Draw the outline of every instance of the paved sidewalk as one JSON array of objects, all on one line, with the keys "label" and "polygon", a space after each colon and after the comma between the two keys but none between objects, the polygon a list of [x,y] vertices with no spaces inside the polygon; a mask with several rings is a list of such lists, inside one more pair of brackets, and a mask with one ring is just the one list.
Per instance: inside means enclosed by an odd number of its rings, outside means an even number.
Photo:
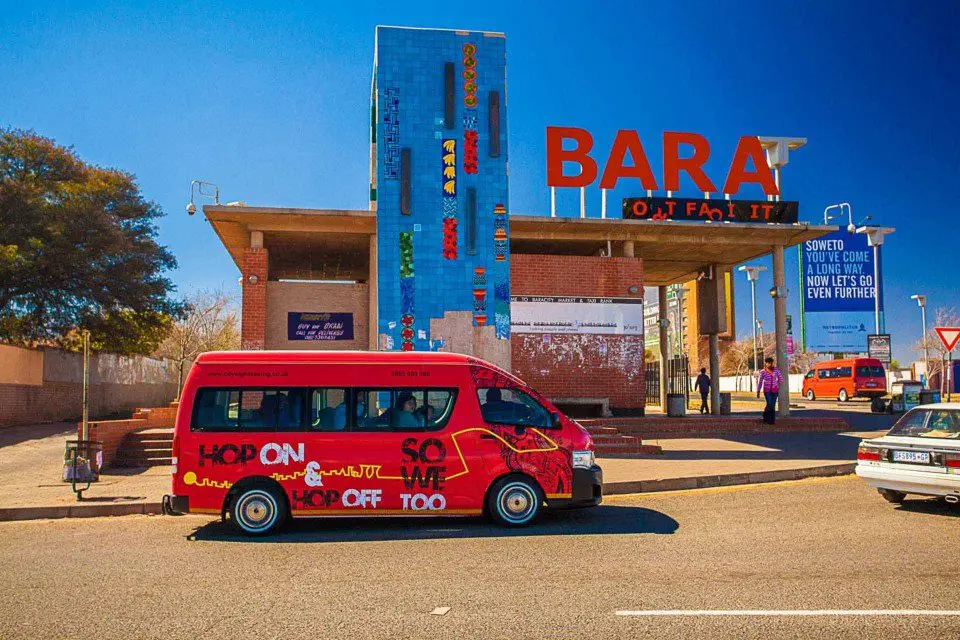
[{"label": "paved sidewalk", "polygon": [[599,463],[604,471],[604,493],[612,494],[670,490],[793,479],[815,475],[837,475],[851,472],[855,464],[857,447],[861,439],[885,434],[885,430],[836,433],[781,433],[732,435],[719,438],[673,439],[645,439],[644,444],[657,444],[663,447],[662,455],[634,459],[600,458]]},{"label": "paved sidewalk", "polygon": [[65,441],[76,437],[76,425],[72,423],[53,423],[0,429],[0,520],[17,519],[35,513],[37,517],[61,517],[83,515],[108,515],[116,513],[159,513],[159,502],[163,494],[170,491],[170,466],[135,469],[111,469],[86,491],[82,502],[78,502],[70,484],[61,480]]},{"label": "paved sidewalk", "polygon": [[[879,434],[884,431],[841,433],[798,433],[756,434],[716,438],[648,440],[644,442],[663,445],[664,454],[642,458],[603,458],[599,461],[604,470],[605,494],[669,490],[781,480],[810,475],[833,475],[851,472],[859,439]],[[64,441],[75,433],[72,423],[0,429],[0,520],[159,513],[160,499],[170,489],[170,466],[139,469],[112,469],[87,491],[82,502],[77,501],[68,483],[61,482]]]}]

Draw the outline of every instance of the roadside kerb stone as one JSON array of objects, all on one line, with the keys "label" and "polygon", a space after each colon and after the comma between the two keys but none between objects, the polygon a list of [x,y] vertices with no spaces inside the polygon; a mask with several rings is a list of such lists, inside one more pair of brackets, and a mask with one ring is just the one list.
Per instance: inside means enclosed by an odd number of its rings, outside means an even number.
[{"label": "roadside kerb stone", "polygon": [[155,515],[161,513],[161,502],[148,502],[144,503],[110,504],[88,504],[45,506],[35,506],[0,508],[0,521],[14,521],[48,519],[75,518],[136,515]]},{"label": "roadside kerb stone", "polygon": [[764,483],[794,480],[812,477],[824,477],[846,475],[853,473],[857,463],[838,464],[804,468],[742,473],[701,476],[607,483],[603,485],[604,495],[618,495],[634,493],[646,493],[683,490],[714,487]]}]

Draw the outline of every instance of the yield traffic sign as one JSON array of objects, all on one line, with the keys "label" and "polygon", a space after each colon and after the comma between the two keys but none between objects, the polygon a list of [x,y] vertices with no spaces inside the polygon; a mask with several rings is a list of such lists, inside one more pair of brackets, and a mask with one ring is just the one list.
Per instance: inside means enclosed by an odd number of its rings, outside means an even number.
[{"label": "yield traffic sign", "polygon": [[952,351],[956,345],[960,342],[960,328],[956,327],[935,327],[935,330],[945,347],[947,351]]}]

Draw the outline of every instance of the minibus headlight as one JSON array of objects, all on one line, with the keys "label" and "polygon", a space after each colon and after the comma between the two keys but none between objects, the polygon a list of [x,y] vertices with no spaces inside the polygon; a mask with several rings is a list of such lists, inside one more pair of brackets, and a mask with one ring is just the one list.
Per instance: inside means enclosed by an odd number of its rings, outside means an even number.
[{"label": "minibus headlight", "polygon": [[572,455],[572,466],[575,468],[581,468],[590,469],[594,464],[594,452],[587,450],[582,450],[578,451],[574,451]]}]

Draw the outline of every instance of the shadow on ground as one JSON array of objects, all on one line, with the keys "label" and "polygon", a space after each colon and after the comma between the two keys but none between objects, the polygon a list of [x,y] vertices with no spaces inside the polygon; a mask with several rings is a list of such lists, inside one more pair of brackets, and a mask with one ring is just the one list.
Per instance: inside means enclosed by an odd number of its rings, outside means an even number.
[{"label": "shadow on ground", "polygon": [[905,511],[915,513],[921,513],[954,517],[960,517],[960,505],[951,505],[942,499],[932,498],[909,498],[895,508],[899,511]]},{"label": "shadow on ground", "polygon": [[76,438],[77,428],[75,423],[61,422],[0,428],[0,448],[11,446],[34,440],[40,440],[54,436],[61,436],[65,439],[71,437]]},{"label": "shadow on ground", "polygon": [[504,528],[480,518],[298,518],[288,523],[279,534],[266,538],[248,537],[237,533],[229,523],[216,520],[197,528],[186,539],[193,541],[294,543],[318,543],[516,537],[562,535],[673,534],[679,527],[679,523],[668,515],[652,509],[615,505],[604,505],[596,508],[545,514],[539,522],[529,527],[517,529]]},{"label": "shadow on ground", "polygon": [[721,449],[715,447],[700,449],[684,449],[670,450],[670,439],[644,439],[645,443],[658,442],[666,448],[662,454],[652,455],[645,459],[660,461],[690,461],[713,460],[737,461],[822,460],[841,462],[856,462],[857,448],[863,437],[849,433],[775,433],[773,434],[733,434],[710,436],[714,439],[753,445],[767,450]]}]

